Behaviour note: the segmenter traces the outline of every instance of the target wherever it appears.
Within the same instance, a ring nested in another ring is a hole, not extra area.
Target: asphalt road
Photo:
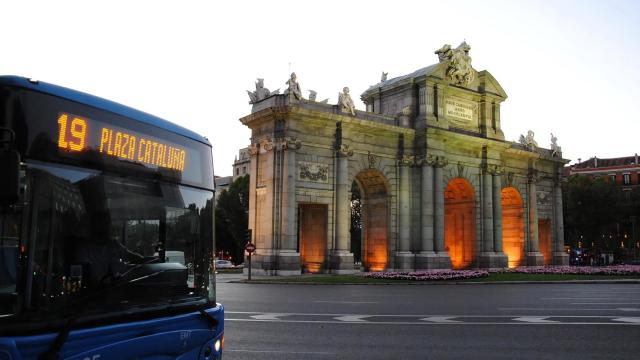
[[[225,359],[640,359],[640,284],[559,284],[391,285],[293,285],[228,283],[229,276],[221,275],[218,284],[218,299],[225,307]]]

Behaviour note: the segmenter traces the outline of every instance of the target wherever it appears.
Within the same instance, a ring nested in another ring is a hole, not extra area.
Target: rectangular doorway
[[[539,219],[538,226],[539,245],[539,249],[544,257],[544,265],[551,265],[552,255],[551,230],[551,223],[550,219]]]
[[[299,207],[299,235],[301,263],[304,272],[317,273],[323,269],[326,255],[327,241],[328,206],[320,204],[301,204]]]

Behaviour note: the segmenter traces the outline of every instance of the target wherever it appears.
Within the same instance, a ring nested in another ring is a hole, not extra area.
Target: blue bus
[[[224,345],[223,328],[223,307],[215,301],[215,269],[212,263],[214,244],[214,189],[211,145],[207,139],[170,122],[116,103],[73,90],[21,77],[0,76],[0,359],[220,359]]]

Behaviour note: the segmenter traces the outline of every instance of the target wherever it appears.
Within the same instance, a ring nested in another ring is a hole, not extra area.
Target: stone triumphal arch
[[[251,151],[249,224],[256,247],[253,270],[257,273],[276,274],[298,274],[302,272],[350,273],[358,269],[375,271],[390,270],[524,266],[568,263],[563,247],[562,197],[560,185],[562,167],[566,163],[553,136],[549,150],[539,147],[531,130],[517,142],[506,141],[501,128],[500,105],[508,96],[490,72],[473,70],[467,43],[456,48],[446,45],[436,51],[439,62],[406,75],[387,80],[385,76],[361,95],[367,111],[356,111],[347,88],[343,88],[337,105],[316,101],[314,91],[306,100],[293,73],[283,94],[269,92],[260,78],[251,96],[252,112],[240,121],[252,130]],[[352,185],[360,192],[361,232],[358,238],[350,237]],[[360,264],[354,264],[353,241],[358,242]]]

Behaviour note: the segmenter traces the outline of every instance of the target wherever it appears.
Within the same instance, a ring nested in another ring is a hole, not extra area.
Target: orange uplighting
[[[550,265],[552,260],[551,227],[551,223],[550,219],[540,219],[538,222],[538,231],[539,245],[539,249],[542,254],[544,258],[544,265]]]
[[[455,178],[449,182],[445,190],[445,247],[449,254],[453,269],[460,269],[469,268],[475,257],[475,241],[476,237],[475,222],[475,195],[472,187],[465,179],[459,178]]]
[[[517,189],[513,187],[507,187],[502,190],[501,195],[502,208],[503,242],[503,251],[508,258],[508,265],[510,269],[522,265],[524,254],[524,203]]]
[[[364,267],[370,271],[381,271],[385,270],[387,263],[387,201],[386,196],[379,196],[373,193],[365,204],[366,217],[365,236],[363,245],[364,255],[363,263]]]
[[[325,261],[326,246],[327,238],[327,214],[328,210],[326,205],[312,204],[304,204],[300,206],[300,253],[302,266],[308,272],[313,273],[317,273],[321,271]]]
[[[363,191],[363,206],[362,211],[363,215],[362,264],[366,271],[383,271],[387,268],[388,258],[388,200],[389,202],[387,187],[384,176],[377,170],[369,169],[359,173],[356,177],[357,182],[361,187]]]

